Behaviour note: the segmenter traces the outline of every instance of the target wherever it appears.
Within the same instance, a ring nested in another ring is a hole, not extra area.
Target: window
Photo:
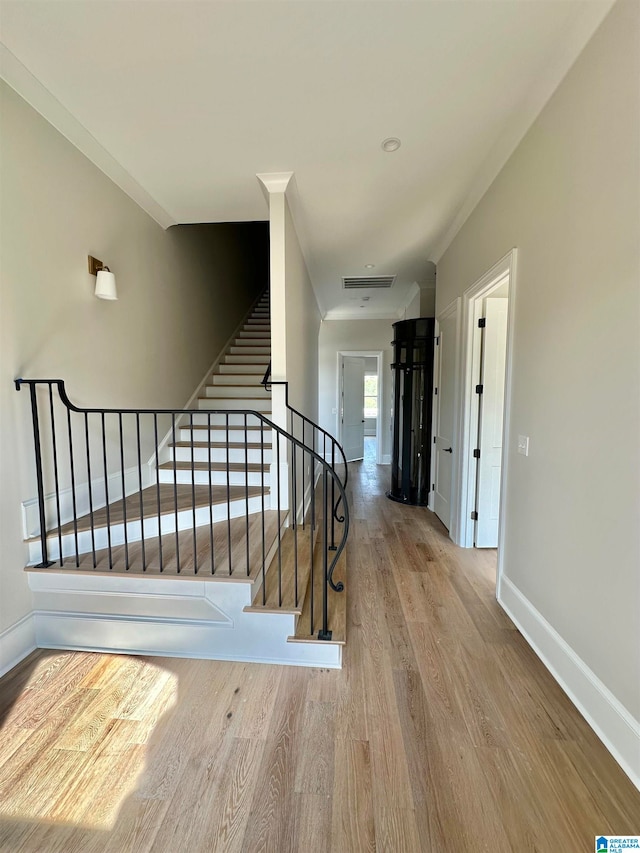
[[[364,418],[378,418],[378,378],[377,374],[365,374],[364,381]]]

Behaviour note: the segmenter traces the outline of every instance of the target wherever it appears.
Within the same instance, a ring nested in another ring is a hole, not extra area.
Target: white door
[[[479,444],[480,454],[477,471],[477,484],[475,544],[479,548],[498,548],[498,522],[499,516],[504,404],[508,299],[488,297],[484,305],[485,326],[483,330],[481,381],[483,387],[479,405]]]
[[[452,476],[454,412],[455,374],[457,339],[457,311],[439,319],[436,386],[437,392],[434,397],[436,409],[435,428],[434,510],[447,529],[450,529]]]
[[[361,460],[364,456],[364,383],[365,361],[364,357],[342,356],[342,393],[341,406],[342,428],[341,432],[342,442],[347,461]]]

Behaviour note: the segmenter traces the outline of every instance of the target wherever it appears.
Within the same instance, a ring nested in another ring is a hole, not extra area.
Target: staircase
[[[79,409],[69,401],[62,380],[16,380],[16,387],[28,386],[32,405],[38,486],[37,519],[27,513],[30,585],[33,591],[37,642],[42,647],[260,661],[339,668],[346,635],[345,544],[349,521],[343,480],[315,449],[334,440],[289,406],[289,433],[271,422],[271,393],[262,381],[270,361],[269,301],[265,294],[254,307],[201,390],[195,410],[117,410]],[[150,440],[152,453],[145,459]]]

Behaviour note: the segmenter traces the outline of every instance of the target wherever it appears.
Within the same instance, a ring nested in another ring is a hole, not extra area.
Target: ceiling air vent
[[[394,283],[396,276],[355,276],[349,277],[345,275],[342,279],[344,289],[383,288],[390,288]]]

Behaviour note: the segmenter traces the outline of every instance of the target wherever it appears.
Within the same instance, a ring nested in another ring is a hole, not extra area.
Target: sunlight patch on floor
[[[112,829],[125,800],[135,791],[145,768],[149,741],[161,717],[177,704],[179,676],[144,658],[129,656],[124,672],[118,656],[93,656],[98,665],[88,666],[89,655],[55,652],[39,661],[10,711],[0,732],[0,817],[69,825],[102,830]],[[47,688],[54,676],[59,680],[62,667],[69,669],[66,689],[54,697]],[[71,654],[85,666],[73,663]]]

